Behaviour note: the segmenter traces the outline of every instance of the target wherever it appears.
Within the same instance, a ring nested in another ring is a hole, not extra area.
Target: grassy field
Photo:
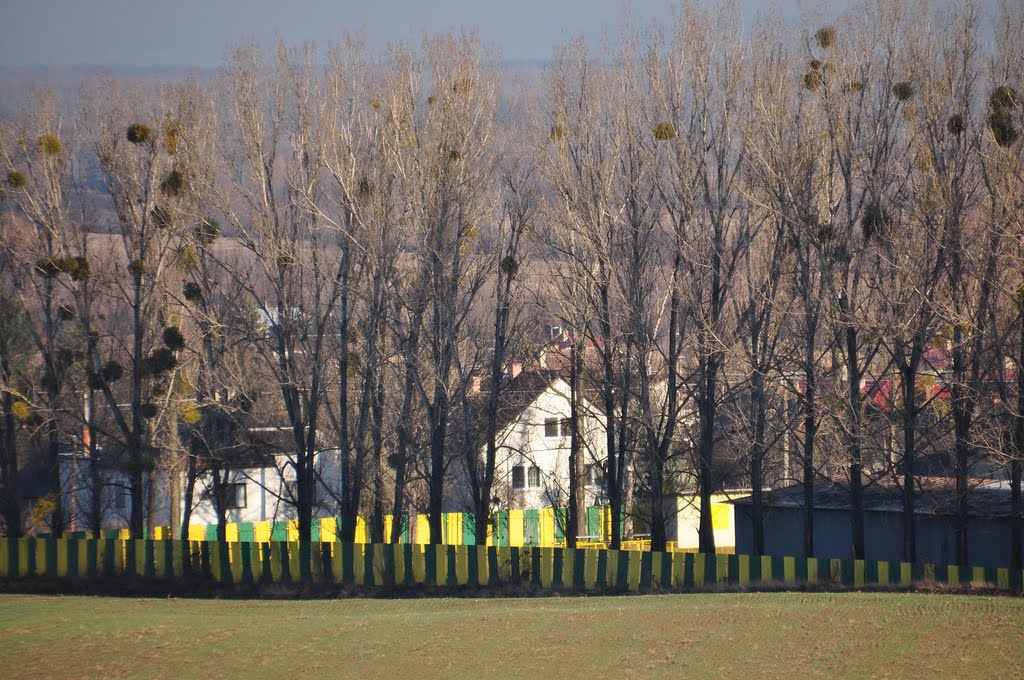
[[[863,677],[1024,677],[1024,599],[1003,597],[906,594],[757,593],[575,598],[268,601],[98,598],[0,595],[0,672],[10,678],[180,677],[354,677],[591,678],[715,676],[726,678]]]

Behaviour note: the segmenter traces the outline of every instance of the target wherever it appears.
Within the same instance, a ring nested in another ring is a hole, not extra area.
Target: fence
[[[612,550],[493,546],[271,542],[227,542],[156,540],[0,538],[0,578],[23,580],[44,578],[74,580],[125,578],[157,580],[189,577],[223,584],[330,583],[369,586],[492,586],[517,583],[555,589],[641,591],[705,588],[721,584],[781,583],[791,586],[810,584],[850,586],[906,586],[928,583],[1021,590],[1022,572],[1018,570],[855,560]]]
[[[563,508],[545,508],[532,510],[510,510],[495,512],[487,532],[486,546],[529,547],[563,547],[565,542],[563,529],[568,512]],[[230,522],[225,525],[225,539],[229,542],[266,542],[275,541],[296,542],[300,540],[297,520],[288,521]],[[443,514],[441,542],[447,545],[476,545],[475,518],[471,513],[452,512]],[[611,542],[611,512],[608,506],[587,507],[585,518],[587,543],[581,547],[604,548]],[[399,543],[429,544],[428,515],[401,516],[402,529]],[[335,542],[341,535],[341,520],[336,518],[315,518],[311,527],[312,541]],[[188,541],[217,541],[217,525],[209,524],[189,526]],[[370,543],[368,525],[365,517],[357,517],[353,542],[363,544]],[[174,538],[169,527],[157,527],[151,532],[146,529],[144,537],[158,540]],[[650,540],[624,540],[622,547],[626,550],[650,550]],[[130,539],[130,533],[125,529],[111,529],[104,532],[101,539]],[[386,515],[384,524],[385,542],[389,544],[393,521],[392,515]],[[88,532],[78,531],[67,534],[71,538],[93,538]],[[713,503],[713,510],[729,511],[731,507],[725,503]],[[727,514],[725,518],[716,520],[716,530],[721,523],[731,528],[730,519]],[[719,549],[719,553],[735,552],[730,544]],[[669,550],[676,549],[676,542],[670,542]],[[695,522],[692,534],[696,534]]]

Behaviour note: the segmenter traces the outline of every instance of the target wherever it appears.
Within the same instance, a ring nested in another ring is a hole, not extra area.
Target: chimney
[[[510,375],[510,379],[514,379],[522,372],[523,368],[523,364],[520,362],[514,362],[511,364]]]

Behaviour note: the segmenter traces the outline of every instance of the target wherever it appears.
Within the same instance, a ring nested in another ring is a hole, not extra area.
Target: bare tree
[[[504,143],[502,168],[500,172],[503,194],[503,210],[493,235],[490,259],[493,265],[493,333],[491,337],[488,394],[485,408],[484,461],[479,460],[480,453],[474,440],[466,452],[468,476],[475,520],[475,537],[478,545],[485,545],[491,520],[499,444],[499,414],[507,395],[508,385],[512,376],[507,365],[510,354],[519,346],[523,330],[521,295],[521,272],[525,265],[523,242],[525,233],[532,228],[537,211],[537,182],[532,164],[516,155],[510,145],[516,134],[511,130]]]
[[[664,187],[665,205],[681,248],[685,274],[682,286],[688,319],[692,322],[688,333],[695,364],[689,391],[698,414],[693,455],[700,497],[699,542],[701,552],[715,552],[714,537],[711,519],[711,496],[717,487],[715,451],[718,405],[723,397],[722,371],[727,351],[735,335],[734,321],[728,312],[728,300],[741,259],[748,246],[750,213],[741,191],[742,172],[747,156],[739,122],[745,117],[748,104],[744,96],[749,80],[749,68],[741,35],[738,10],[734,5],[722,5],[713,19],[708,12],[687,3],[676,12],[670,54],[663,69],[664,107],[674,152],[668,155]]]
[[[334,335],[334,315],[349,261],[329,246],[329,234],[322,227],[319,211],[315,209],[322,187],[324,131],[318,127],[320,96],[314,74],[315,53],[310,45],[293,52],[279,44],[273,62],[269,66],[259,45],[249,44],[234,48],[223,70],[226,114],[231,142],[225,162],[226,188],[230,191],[220,202],[227,221],[252,264],[223,262],[237,284],[245,290],[248,303],[266,323],[254,339],[254,350],[279,387],[285,419],[295,444],[286,466],[294,472],[294,485],[286,485],[283,500],[295,508],[300,538],[310,540],[317,484],[316,461],[321,445],[317,438],[328,375],[328,340]]]

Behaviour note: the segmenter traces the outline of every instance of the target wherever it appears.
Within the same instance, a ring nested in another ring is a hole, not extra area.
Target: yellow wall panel
[[[56,539],[57,576],[63,578],[68,575],[68,565],[69,561],[68,554],[68,542],[66,538]]]
[[[540,547],[553,547],[555,544],[555,513],[554,508],[545,508],[540,511]]]
[[[337,522],[336,518],[322,518],[320,521],[320,540],[323,542],[333,542],[337,541]]]
[[[430,534],[428,517],[423,514],[418,514],[416,517],[415,526],[416,530],[415,543],[422,545],[428,544],[430,541]]]
[[[455,561],[456,581],[458,585],[463,585],[467,584],[469,579],[468,570],[468,550],[466,546],[458,546],[455,552]]]
[[[456,546],[462,545],[462,512],[444,512],[444,541],[445,545]]]
[[[508,523],[509,537],[509,545],[512,547],[520,547],[524,545],[524,512],[521,510],[510,510]]]

